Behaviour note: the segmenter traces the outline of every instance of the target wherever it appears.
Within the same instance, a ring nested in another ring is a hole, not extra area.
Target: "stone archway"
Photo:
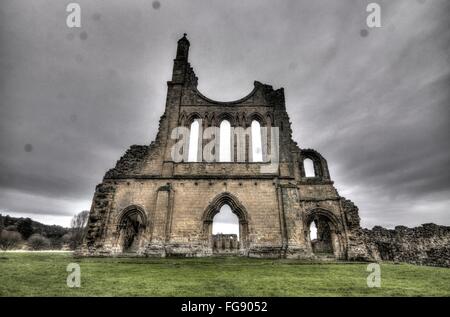
[[[226,192],[215,197],[205,210],[202,217],[203,231],[203,242],[206,248],[208,248],[213,254],[214,244],[212,229],[213,219],[215,215],[219,213],[222,206],[229,205],[233,213],[238,217],[239,223],[239,250],[235,253],[242,255],[247,255],[249,241],[248,236],[249,232],[248,225],[248,214],[245,208],[234,195]]]
[[[118,218],[117,226],[118,236],[118,242],[122,253],[134,253],[138,251],[141,238],[147,225],[147,217],[145,212],[143,208],[135,205],[133,205],[124,209],[120,214]]]
[[[343,235],[344,230],[342,225],[338,218],[330,211],[320,208],[317,208],[307,211],[305,218],[305,233],[311,252],[315,256],[329,256],[339,259],[344,259],[346,247],[345,244],[345,239]],[[313,221],[317,229],[317,239],[313,242],[310,236],[310,228]]]

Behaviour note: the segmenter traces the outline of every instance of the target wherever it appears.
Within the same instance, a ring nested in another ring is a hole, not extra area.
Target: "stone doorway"
[[[340,235],[341,232],[339,223],[335,216],[330,212],[322,209],[317,209],[308,213],[306,218],[307,238],[306,240],[309,241],[311,253],[315,257],[323,259],[340,259],[343,255],[342,237]]]
[[[213,200],[205,211],[203,217],[203,237],[205,245],[209,249],[211,254],[216,255],[247,255],[248,245],[248,217],[244,207],[239,202],[236,197],[227,192],[218,196]],[[213,232],[214,217],[221,212],[221,208],[229,208],[236,219],[235,227],[234,231],[223,233],[225,232]]]
[[[213,219],[212,230],[212,242],[213,254],[220,255],[233,255],[238,254],[240,248],[239,233],[239,220],[237,216],[232,212],[231,208],[228,204],[224,204],[221,208],[218,214],[215,215]]]
[[[318,216],[311,222],[310,229],[310,235],[311,247],[312,251],[316,256],[329,257],[334,257],[333,247],[331,237],[330,225],[328,224],[327,220],[322,217]]]
[[[119,231],[119,241],[122,253],[133,253],[137,252],[139,248],[140,240],[142,236],[146,226],[146,220],[145,213],[141,210],[135,207],[132,207],[125,210],[120,218],[118,227]]]

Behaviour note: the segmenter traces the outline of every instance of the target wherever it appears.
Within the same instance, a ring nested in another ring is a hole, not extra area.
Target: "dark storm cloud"
[[[164,109],[166,82],[170,77],[177,39],[186,31],[191,42],[190,60],[199,78],[199,89],[208,97],[224,100],[237,99],[252,91],[254,79],[285,88],[287,106],[293,125],[294,137],[303,148],[316,148],[327,158],[332,176],[340,193],[356,202],[365,226],[402,224],[411,225],[432,221],[450,225],[448,210],[450,202],[449,92],[450,72],[448,14],[450,10],[448,1],[379,1],[382,7],[382,29],[370,29],[365,25],[367,1],[201,1],[78,1],[82,9],[82,29],[70,29],[65,26],[65,4],[55,0],[26,1],[6,0],[0,6],[0,67],[0,210],[18,214],[35,215],[41,220],[68,224],[69,216],[89,207],[95,186],[130,144],[147,144],[155,137],[159,118]]]

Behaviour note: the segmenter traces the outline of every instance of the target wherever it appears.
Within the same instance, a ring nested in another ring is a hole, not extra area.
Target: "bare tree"
[[[84,238],[86,225],[87,225],[89,215],[89,211],[83,211],[74,216],[71,222],[71,238],[70,245],[72,249],[77,249],[82,243]]]
[[[19,243],[22,239],[21,234],[15,231],[2,230],[0,233],[0,248],[4,251],[15,248]]]

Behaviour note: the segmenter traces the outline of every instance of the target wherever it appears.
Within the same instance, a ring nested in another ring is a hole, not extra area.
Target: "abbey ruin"
[[[118,255],[159,256],[210,256],[220,252],[253,257],[296,258],[317,258],[324,255],[335,259],[358,260],[382,259],[382,253],[361,227],[358,209],[351,201],[340,196],[333,184],[325,158],[315,150],[301,148],[292,138],[291,124],[285,105],[284,91],[258,82],[254,82],[254,89],[244,98],[230,102],[212,101],[197,90],[197,78],[188,60],[190,44],[185,35],[179,40],[171,79],[168,83],[165,111],[161,117],[156,138],[150,145],[133,145],[106,175],[95,191],[82,254],[109,256]],[[224,205],[228,205],[239,220],[239,235],[213,235],[212,226],[216,215]],[[190,131],[196,128],[195,140],[190,133],[187,146],[180,151],[177,147],[180,126]],[[214,136],[218,136],[213,143],[212,160],[206,157],[205,150]],[[224,160],[220,152],[224,144],[230,145],[230,156]],[[317,239],[311,239],[310,228],[313,223],[317,229]],[[239,127],[244,129],[243,139],[232,131]],[[224,126],[229,126],[228,141],[224,143]],[[308,175],[305,164],[313,165],[313,173]],[[255,134],[260,152],[257,156]],[[444,235],[447,240],[449,235],[447,230]],[[182,158],[174,157],[174,151]],[[196,149],[192,158],[192,147]]]

